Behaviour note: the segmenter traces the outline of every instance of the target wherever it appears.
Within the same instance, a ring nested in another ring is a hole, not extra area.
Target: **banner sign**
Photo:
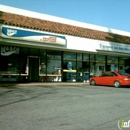
[[[59,45],[66,45],[66,37],[52,34],[35,31],[28,30],[24,29],[21,29],[16,27],[2,26],[1,31],[2,31],[1,33],[1,37],[13,39],[22,40],[37,42],[43,43],[47,43]]]

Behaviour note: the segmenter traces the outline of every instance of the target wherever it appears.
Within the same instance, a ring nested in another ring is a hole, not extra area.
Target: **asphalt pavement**
[[[33,84],[6,84],[0,85],[0,130],[119,130],[121,126],[121,120],[125,120],[126,122],[130,120],[130,110],[129,112],[130,105],[129,101],[130,97],[130,87],[120,88],[109,87],[103,86],[91,86],[87,83],[71,84],[53,84],[55,83],[45,85],[41,84],[31,83]],[[124,129],[126,128],[121,128]]]

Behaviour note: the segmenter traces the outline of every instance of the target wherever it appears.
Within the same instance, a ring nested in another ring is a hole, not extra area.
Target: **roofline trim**
[[[52,21],[53,18],[53,22],[57,22],[70,25],[81,27],[95,30],[106,32],[116,34],[127,36],[130,36],[130,32],[123,31],[109,28],[96,25],[86,23],[77,21],[64,18],[62,18],[55,16],[44,14],[32,11],[22,9],[14,7],[4,5],[0,4],[0,11],[11,13],[19,15],[23,15],[28,17],[41,19],[44,20]]]

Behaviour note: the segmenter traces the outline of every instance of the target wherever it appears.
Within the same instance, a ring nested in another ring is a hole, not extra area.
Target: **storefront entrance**
[[[29,57],[29,81],[32,82],[38,82],[39,80],[39,58],[37,57]]]

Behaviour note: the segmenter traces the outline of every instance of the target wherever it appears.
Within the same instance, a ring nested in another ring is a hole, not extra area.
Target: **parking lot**
[[[130,87],[120,88],[109,87],[101,86],[79,85],[73,85],[69,86],[55,85],[46,86],[38,85],[29,86],[23,85],[25,86],[1,86],[0,89],[0,130],[119,130],[119,122],[122,120],[128,121],[130,118]]]

